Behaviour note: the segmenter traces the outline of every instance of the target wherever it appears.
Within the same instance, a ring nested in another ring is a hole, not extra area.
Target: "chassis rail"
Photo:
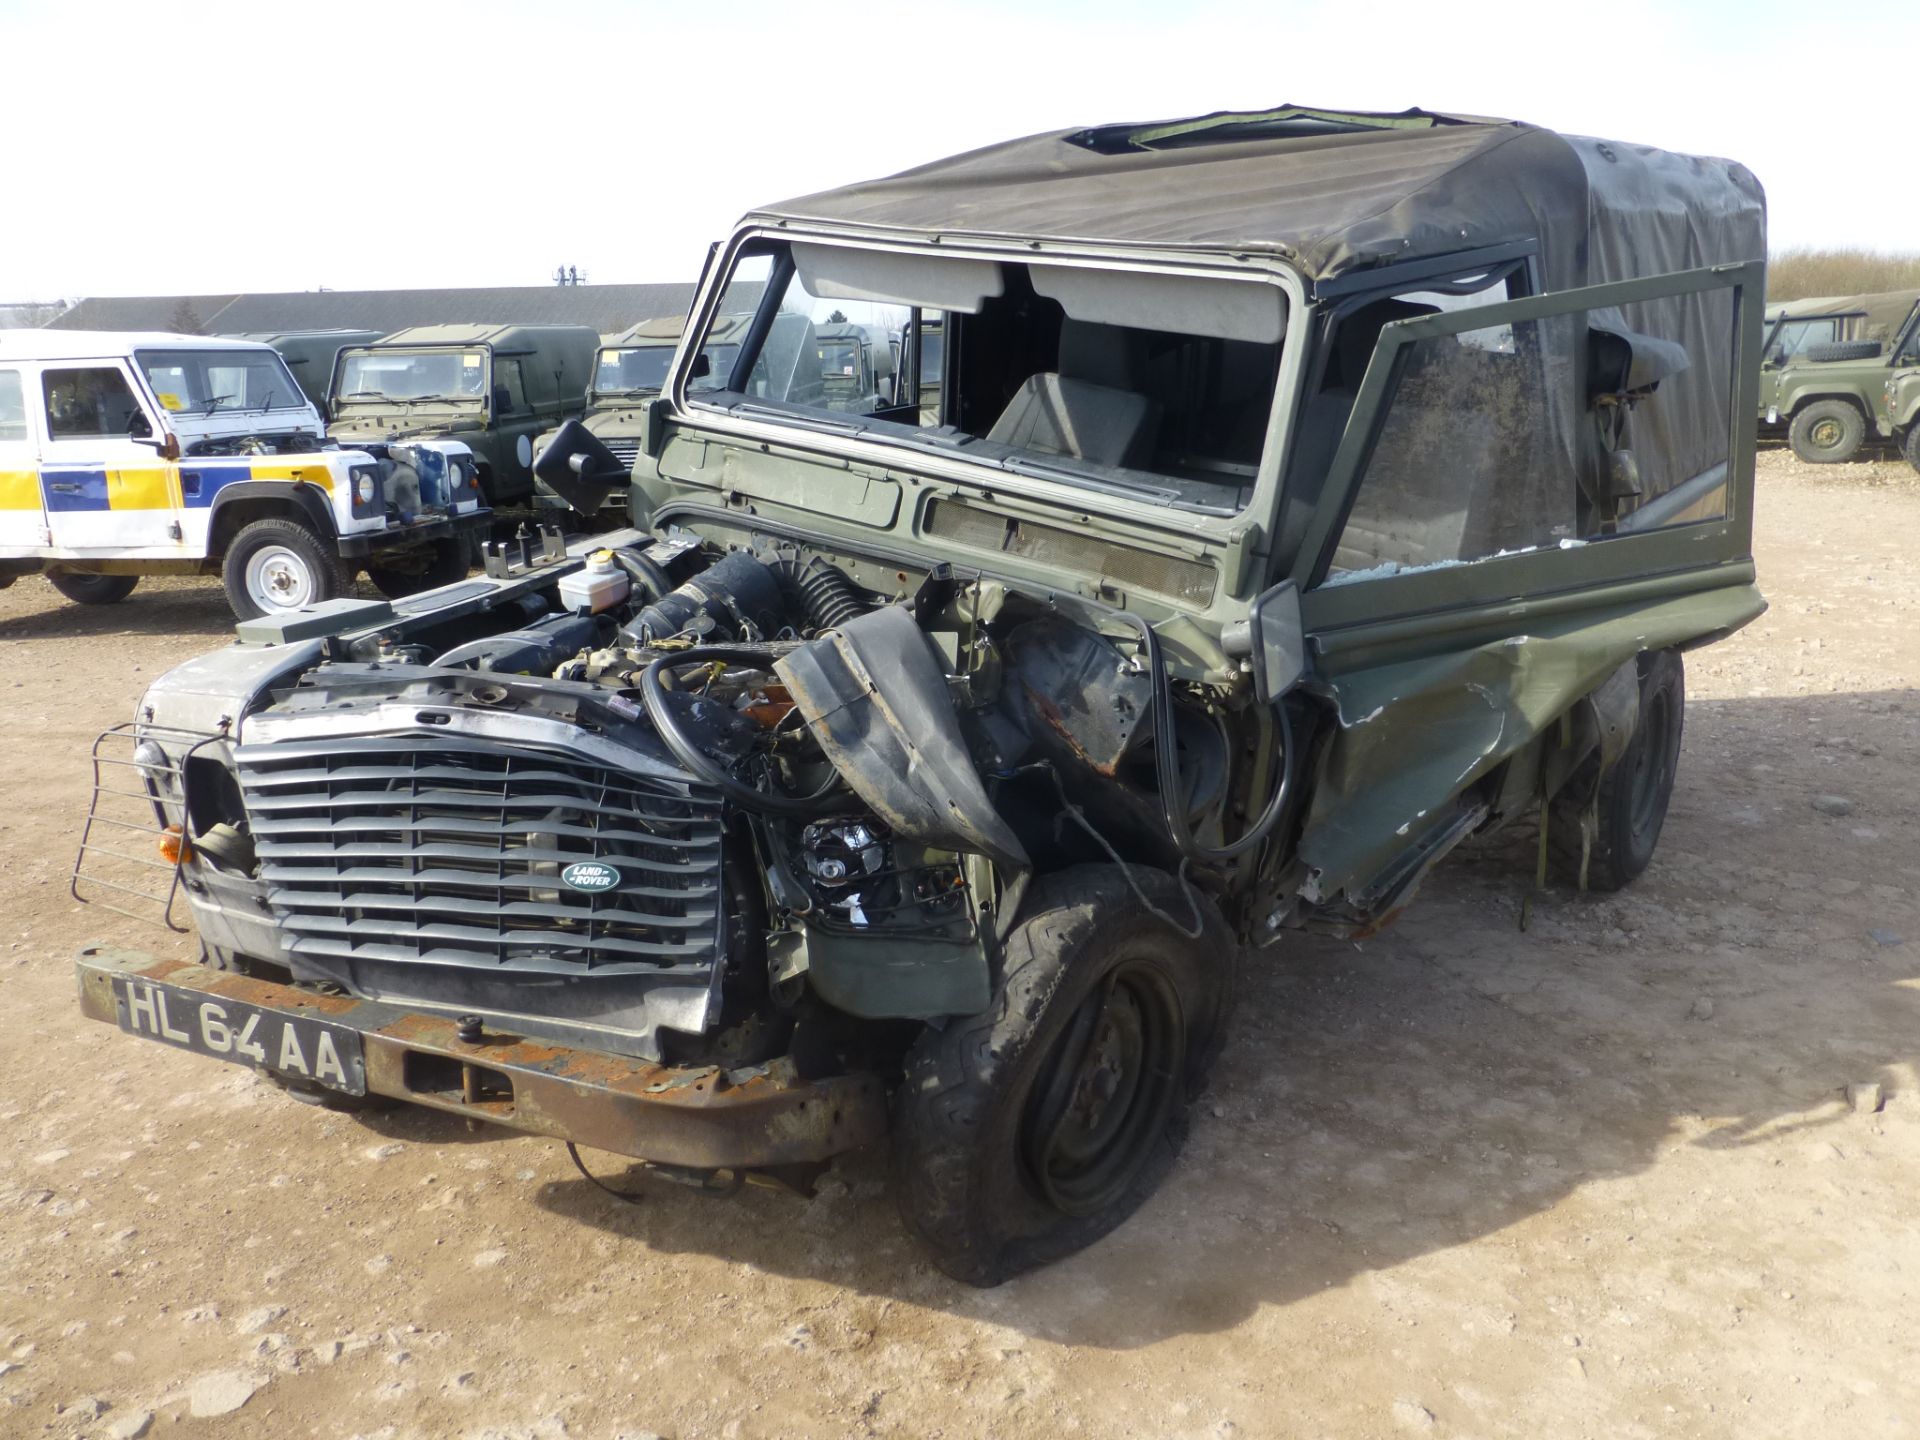
[[[363,1037],[367,1092],[655,1163],[695,1169],[755,1170],[816,1163],[880,1138],[888,1126],[885,1086],[871,1073],[805,1081],[783,1062],[730,1072],[715,1067],[677,1068],[600,1052],[550,1045],[491,1030],[469,1043],[458,1038],[455,1019],[286,985],[137,952],[89,948],[75,958],[81,1010],[90,1019],[118,1025],[113,978],[145,979],[204,995],[352,1028]]]

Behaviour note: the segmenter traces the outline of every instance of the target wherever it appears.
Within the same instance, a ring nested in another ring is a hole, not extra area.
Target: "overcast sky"
[[[1818,55],[1820,7],[1801,0],[1671,0],[1667,3],[1458,5],[1392,0],[1254,3],[868,4],[436,3],[50,3],[0,0],[0,48],[16,148],[0,250],[0,302],[88,295],[543,283],[559,263],[576,264],[593,283],[691,279],[711,242],[750,206],[882,174],[999,139],[1052,128],[1296,102],[1340,108],[1426,108],[1512,117],[1570,131],[1740,159],[1769,192],[1773,243],[1920,249],[1920,191],[1913,182],[1910,67],[1920,35],[1920,6],[1851,4],[1837,56]]]

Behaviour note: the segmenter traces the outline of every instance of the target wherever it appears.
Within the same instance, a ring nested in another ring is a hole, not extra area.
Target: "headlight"
[[[373,503],[378,492],[377,472],[370,466],[355,466],[352,472],[353,492],[357,505],[366,506]]]

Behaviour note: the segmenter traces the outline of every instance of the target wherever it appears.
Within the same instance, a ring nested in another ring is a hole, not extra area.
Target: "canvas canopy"
[[[1381,264],[1519,241],[1539,244],[1543,283],[1551,290],[1763,255],[1764,201],[1758,181],[1741,164],[1556,133],[1520,122],[1410,111],[1391,115],[1285,107],[1263,113],[1227,112],[1180,121],[1053,132],[1005,142],[879,179],[767,206],[749,219],[811,221],[951,236],[1030,237],[1194,250],[1262,252],[1282,256],[1316,282]]]

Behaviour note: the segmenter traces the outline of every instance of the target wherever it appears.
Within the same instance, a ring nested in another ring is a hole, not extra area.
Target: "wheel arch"
[[[242,528],[257,520],[269,518],[294,519],[310,526],[329,544],[337,540],[338,532],[328,501],[316,487],[271,481],[248,481],[225,485],[214,498],[207,539],[207,559],[222,559],[229,544]]]

